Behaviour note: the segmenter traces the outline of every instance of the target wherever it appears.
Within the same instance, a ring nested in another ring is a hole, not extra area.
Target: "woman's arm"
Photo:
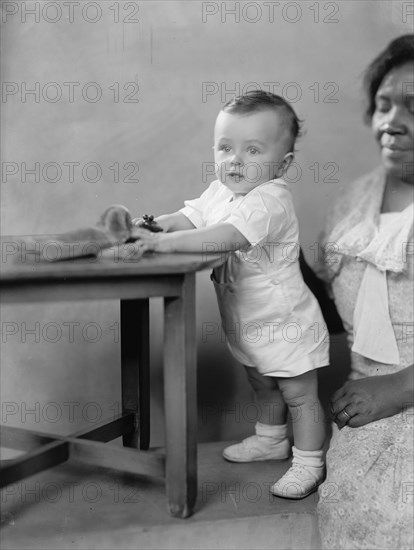
[[[210,251],[215,251],[226,252],[246,248],[250,244],[243,234],[231,224],[219,223],[208,227],[196,229],[192,231],[182,230],[176,230],[166,233],[152,233],[144,229],[138,229],[134,232],[138,239],[137,244],[140,248],[140,252],[150,250],[163,253],[184,252],[189,252],[202,253]]]
[[[331,402],[331,412],[338,427],[342,428],[346,425],[352,427],[358,427],[380,419],[395,415],[414,405],[413,401],[414,383],[414,364],[390,375],[375,376],[346,382],[333,396]],[[344,414],[344,409],[351,418]]]

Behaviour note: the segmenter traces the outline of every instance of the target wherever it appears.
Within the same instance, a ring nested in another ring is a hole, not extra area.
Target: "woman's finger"
[[[336,415],[347,406],[351,404],[349,399],[345,396],[341,396],[341,397],[335,400],[333,399],[331,400],[331,404],[330,408],[331,412],[332,415]]]
[[[343,412],[344,410],[348,416],[352,418],[360,412],[358,406],[351,402],[342,408]]]
[[[332,403],[342,398],[346,395],[346,390],[345,386],[343,386],[340,388],[332,395],[331,399],[331,403]]]
[[[332,419],[338,424],[338,428],[348,424],[353,417],[358,414],[358,407],[354,404],[348,400],[344,399],[337,401],[331,409]]]
[[[351,417],[346,411],[346,409],[342,409],[342,410],[338,412],[334,419],[335,423],[337,424],[339,429],[342,429],[348,422],[351,418]]]

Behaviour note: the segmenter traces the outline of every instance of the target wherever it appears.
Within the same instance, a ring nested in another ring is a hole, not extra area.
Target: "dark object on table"
[[[154,220],[154,216],[145,214],[144,216],[143,214],[143,222],[140,226],[152,232],[162,232],[163,230],[161,226]]]
[[[300,250],[299,263],[304,281],[315,296],[319,303],[329,334],[337,334],[343,332],[345,330],[335,305],[334,300],[330,298],[322,280],[318,278],[314,272],[307,263],[303,254],[302,250]]]

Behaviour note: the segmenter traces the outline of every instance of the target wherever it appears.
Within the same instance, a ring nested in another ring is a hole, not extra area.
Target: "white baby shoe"
[[[291,444],[288,438],[278,441],[271,437],[254,435],[245,439],[241,442],[230,446],[224,449],[222,454],[225,459],[232,462],[246,462],[272,460],[286,460],[290,455]]]
[[[323,459],[323,450],[313,451],[302,451],[293,446],[292,450],[293,454],[292,465],[285,475],[281,478],[270,488],[270,492],[276,496],[291,499],[301,499],[316,491],[318,487],[325,479],[325,467]]]

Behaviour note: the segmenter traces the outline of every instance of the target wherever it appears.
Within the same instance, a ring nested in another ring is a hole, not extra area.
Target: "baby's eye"
[[[227,153],[231,151],[231,147],[229,145],[223,144],[224,145],[220,145],[218,149],[221,151],[227,152]]]
[[[251,155],[257,155],[259,152],[260,151],[256,148],[254,147],[250,147],[249,146],[248,151]]]

